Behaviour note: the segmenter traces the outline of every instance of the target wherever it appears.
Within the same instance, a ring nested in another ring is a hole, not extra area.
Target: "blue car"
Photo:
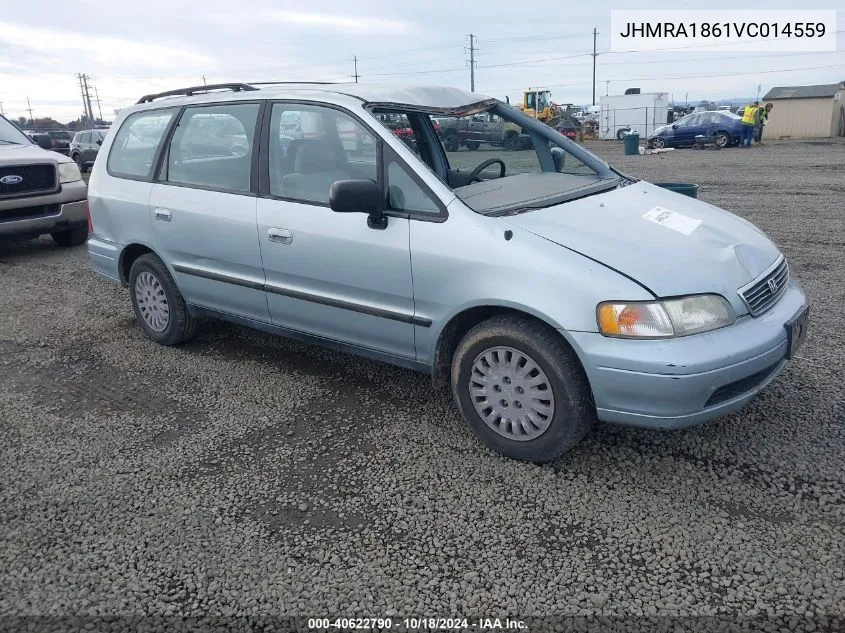
[[[649,147],[657,149],[668,147],[690,146],[695,144],[696,135],[712,136],[716,144],[721,147],[725,147],[737,144],[741,138],[741,117],[733,113],[720,111],[709,111],[690,114],[672,123],[655,129],[648,139]]]

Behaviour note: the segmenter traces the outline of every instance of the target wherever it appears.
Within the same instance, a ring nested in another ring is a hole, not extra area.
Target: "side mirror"
[[[369,215],[368,224],[369,228],[382,229],[387,227],[387,218],[382,214],[379,187],[375,181],[367,179],[359,180],[343,180],[334,182],[331,186],[329,192],[329,206],[333,211],[341,213],[365,213]]]
[[[564,166],[565,161],[566,153],[562,148],[558,147],[552,147],[551,150],[556,172],[561,172]]]
[[[673,124],[672,127],[673,131],[674,130],[678,129],[678,124]]]
[[[97,145],[100,146],[102,145],[102,139],[97,139],[96,142]]]
[[[52,140],[50,136],[45,134],[33,134],[33,139],[40,148],[47,150],[52,150]]]

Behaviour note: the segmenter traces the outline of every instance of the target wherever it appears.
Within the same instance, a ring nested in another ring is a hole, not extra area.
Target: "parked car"
[[[108,131],[95,129],[76,132],[70,144],[70,156],[77,164],[81,172],[85,173],[94,162],[107,132]]]
[[[555,127],[556,131],[557,131],[571,140],[575,140],[578,134],[579,128],[576,122],[566,119],[562,119]]]
[[[741,124],[741,118],[729,112],[715,111],[705,111],[687,115],[671,124],[657,128],[648,138],[648,146],[656,149],[671,147],[691,146],[695,144],[695,137],[699,135],[712,137],[715,143],[721,147],[725,147],[736,144],[740,141],[742,133]]]
[[[742,407],[779,374],[806,337],[807,301],[779,249],[752,224],[712,205],[627,176],[547,126],[494,99],[454,88],[367,86],[363,84],[255,87],[238,83],[196,96],[150,95],[121,112],[91,171],[90,201],[93,232],[87,244],[94,271],[126,288],[140,328],[152,341],[171,346],[191,339],[201,318],[214,317],[426,372],[437,386],[449,385],[464,419],[487,445],[514,458],[540,462],[558,457],[582,438],[596,419],[650,428],[677,428],[699,423]],[[447,152],[437,137],[431,117],[486,112],[520,128],[535,140],[532,151],[516,153],[494,148],[473,168],[470,152]],[[250,155],[186,158],[181,141],[194,120],[212,110],[219,116],[202,130],[211,145],[222,122],[248,136]],[[281,147],[279,125],[285,112],[308,113],[314,120],[310,136]],[[369,136],[377,151],[361,157],[343,146],[339,131],[349,124]],[[382,122],[381,115],[410,120],[417,135],[416,147],[409,147]],[[131,143],[140,128],[152,146]]]
[[[33,237],[49,233],[60,246],[72,246],[84,243],[88,232],[88,221],[86,197],[87,189],[77,166],[70,158],[47,149],[53,147],[49,135],[35,134],[37,145],[5,117],[0,116],[0,238],[13,237]]]
[[[447,119],[441,119],[441,133],[447,151],[456,151],[463,146],[472,151],[479,149],[481,144],[486,144],[496,147],[503,147],[509,150],[519,150],[530,147],[531,142],[529,137],[523,134],[519,126],[505,120],[497,115],[487,112],[470,116]]]
[[[69,157],[69,147],[73,136],[70,132],[63,130],[51,130],[43,132],[48,134],[52,141],[52,150]]]

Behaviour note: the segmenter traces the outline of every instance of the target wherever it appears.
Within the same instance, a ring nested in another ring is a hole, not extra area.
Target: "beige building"
[[[839,136],[845,136],[845,81],[836,84],[788,87],[774,87],[761,99],[761,105],[771,102],[774,106],[764,131],[764,139],[799,138],[823,138]]]

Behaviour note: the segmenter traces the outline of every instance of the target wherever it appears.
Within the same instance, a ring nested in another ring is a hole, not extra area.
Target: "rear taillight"
[[[91,216],[90,208],[90,204],[86,201],[87,215],[88,232],[89,234],[93,233],[93,226]]]

